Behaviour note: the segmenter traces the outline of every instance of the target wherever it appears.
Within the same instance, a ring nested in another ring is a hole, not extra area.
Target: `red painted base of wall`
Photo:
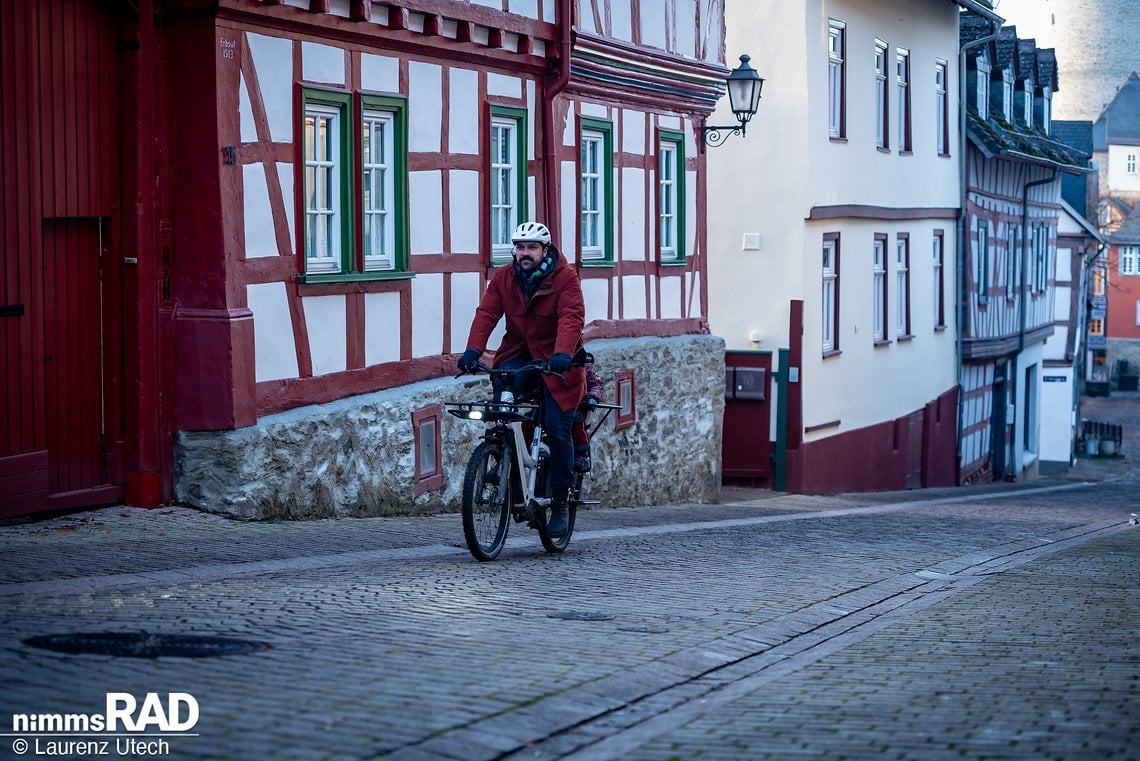
[[[917,487],[952,486],[956,484],[956,424],[957,388],[947,391],[915,413],[882,423],[803,444],[798,450],[788,452],[787,491],[802,493],[831,493],[873,491],[892,491]],[[911,429],[921,416],[921,451],[908,451],[909,436],[919,434]],[[921,455],[920,464],[914,457]]]
[[[145,508],[159,507],[163,502],[163,489],[162,474],[157,472],[126,473],[126,502],[130,505]]]

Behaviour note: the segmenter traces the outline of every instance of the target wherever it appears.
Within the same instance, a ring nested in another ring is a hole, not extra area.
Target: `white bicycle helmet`
[[[512,234],[512,243],[529,242],[539,242],[545,245],[549,245],[551,240],[551,235],[549,229],[543,224],[529,221],[519,224]]]

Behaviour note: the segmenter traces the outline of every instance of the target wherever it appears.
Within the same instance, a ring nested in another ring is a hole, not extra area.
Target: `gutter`
[[[965,257],[968,177],[967,172],[968,140],[966,130],[967,117],[966,98],[966,51],[990,42],[998,36],[1003,19],[990,10],[980,6],[975,0],[959,0],[959,4],[977,13],[990,21],[991,35],[967,43],[960,47],[958,78],[959,91],[958,114],[960,193],[959,219],[956,228],[956,266],[958,302],[957,306],[955,351],[958,392],[956,445],[956,465],[957,481],[961,474],[962,439],[964,416],[963,369],[963,330],[968,308]]]
[[[556,114],[555,99],[568,85],[571,72],[570,60],[572,41],[572,0],[558,0],[556,11],[556,25],[559,41],[558,68],[551,76],[551,81],[544,94],[545,102],[543,112],[543,164],[545,171],[545,222],[558,246],[562,248],[560,211],[557,204],[560,169],[557,156],[558,137],[555,128]]]

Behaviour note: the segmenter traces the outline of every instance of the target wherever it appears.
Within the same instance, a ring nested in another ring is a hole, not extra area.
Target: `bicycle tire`
[[[462,497],[462,520],[464,536],[468,550],[475,559],[485,562],[493,560],[501,553],[508,533],[510,512],[513,498],[511,447],[505,442],[489,439],[478,445],[470,459],[465,473]]]
[[[569,544],[575,526],[577,507],[579,503],[578,499],[580,495],[582,477],[582,473],[576,473],[573,487],[567,502],[567,528],[561,535],[551,535],[547,530],[547,519],[549,515],[549,508],[543,508],[537,527],[542,545],[549,554],[558,554],[564,551]]]

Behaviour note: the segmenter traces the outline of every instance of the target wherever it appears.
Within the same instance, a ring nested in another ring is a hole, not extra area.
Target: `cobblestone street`
[[[498,562],[478,564],[464,550],[459,516],[245,524],[180,508],[145,511],[119,507],[0,527],[1,666],[6,682],[0,702],[8,729],[0,754],[28,759],[50,739],[10,731],[15,714],[102,714],[108,692],[191,694],[202,712],[190,736],[167,736],[168,757],[183,759],[516,759],[961,758],[1140,759],[1140,605],[1140,529],[1128,525],[1137,508],[1140,397],[1086,400],[1085,416],[1125,424],[1123,457],[1079,459],[1069,474],[1030,482],[884,494],[809,496],[726,488],[720,504],[583,511],[570,550],[558,557],[544,554],[535,534],[518,525]],[[134,658],[56,652],[24,644],[30,636],[139,630],[155,634],[230,637],[268,645],[255,653],[203,658]],[[40,742],[21,755],[16,742]]]

